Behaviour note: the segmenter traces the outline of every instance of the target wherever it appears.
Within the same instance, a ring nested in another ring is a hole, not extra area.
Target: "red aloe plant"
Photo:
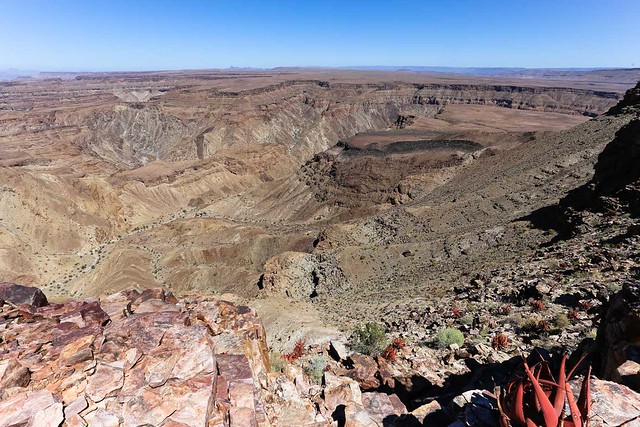
[[[305,341],[301,339],[296,342],[294,349],[291,353],[287,353],[282,355],[283,359],[291,363],[295,360],[300,358],[304,353],[304,349]]]
[[[406,346],[406,342],[401,338],[394,338],[392,343],[386,347],[381,356],[388,361],[392,362],[396,360],[397,355],[397,351],[402,349]]]
[[[501,427],[588,427],[588,419],[591,405],[590,392],[590,381],[591,367],[584,378],[579,397],[576,401],[568,380],[582,360],[582,358],[570,372],[566,373],[566,356],[563,356],[556,381],[552,373],[548,362],[543,360],[530,368],[524,360],[524,372],[526,376],[513,380],[500,390],[498,401]],[[569,416],[564,412],[565,400],[569,408]]]

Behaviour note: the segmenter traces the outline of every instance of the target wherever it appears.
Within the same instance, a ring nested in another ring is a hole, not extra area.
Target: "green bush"
[[[324,370],[328,363],[323,355],[316,355],[311,357],[309,361],[304,365],[303,369],[305,373],[314,384],[321,384]]]
[[[560,313],[554,319],[554,323],[555,327],[561,330],[563,330],[567,328],[571,323],[567,315]]]
[[[356,352],[374,356],[380,354],[388,344],[386,333],[384,326],[372,322],[358,328],[354,331],[352,336],[353,348]]]
[[[436,340],[438,347],[442,348],[446,348],[452,344],[456,344],[460,347],[464,342],[464,336],[460,330],[453,328],[446,328],[441,330],[437,333]]]

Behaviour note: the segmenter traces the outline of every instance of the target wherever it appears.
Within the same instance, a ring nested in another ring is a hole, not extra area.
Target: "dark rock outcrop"
[[[38,288],[25,286],[4,282],[0,284],[0,302],[4,301],[16,305],[24,305],[22,304],[31,305],[37,307],[41,307],[47,305],[48,303],[47,299],[43,292]]]
[[[629,90],[621,101],[606,113],[611,116],[625,116],[630,118],[629,122],[622,126],[615,136],[598,157],[593,178],[586,184],[571,191],[557,204],[535,211],[526,218],[542,228],[558,230],[562,238],[588,229],[593,221],[589,217],[589,213],[624,213],[636,216],[640,215],[640,138],[640,83]]]
[[[607,306],[600,324],[596,341],[596,351],[594,365],[597,374],[603,379],[616,381],[624,383],[640,392],[640,384],[635,377],[640,374],[640,282],[635,283],[626,283],[623,287],[610,301]],[[637,367],[634,372],[633,366]]]

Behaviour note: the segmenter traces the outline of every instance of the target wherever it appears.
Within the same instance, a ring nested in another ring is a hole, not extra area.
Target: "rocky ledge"
[[[0,427],[21,426],[157,426],[168,427],[191,426],[339,426],[354,427],[443,425],[462,427],[466,425],[494,426],[498,423],[497,403],[493,388],[503,370],[512,370],[522,359],[516,358],[489,365],[458,382],[445,368],[448,364],[427,349],[397,340],[377,358],[351,352],[339,341],[308,348],[300,341],[292,353],[274,356],[268,352],[263,325],[252,309],[220,300],[197,297],[179,299],[163,289],[129,290],[105,297],[54,304],[38,289],[0,282]],[[592,421],[603,426],[640,424],[640,395],[627,386],[591,377]],[[637,315],[636,286],[626,285],[610,309],[621,314],[620,307],[630,300],[628,314]],[[615,314],[618,326],[622,318]]]
[[[404,413],[406,409],[397,397],[375,392],[362,393],[356,380],[325,373],[324,386],[313,385],[299,367],[287,365],[284,372],[271,372],[263,325],[252,309],[223,301],[198,298],[178,300],[169,292],[158,289],[125,291],[99,299],[50,304],[39,289],[0,283],[0,426],[165,426],[329,426],[336,411],[352,425],[382,425],[383,419]]]

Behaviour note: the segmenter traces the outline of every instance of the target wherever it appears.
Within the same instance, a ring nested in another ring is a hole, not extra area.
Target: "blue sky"
[[[449,66],[585,67],[640,67],[640,0],[525,0],[351,1],[265,0],[261,1],[121,0],[0,0],[0,68],[77,71],[96,70],[142,70],[241,67],[390,65]]]

